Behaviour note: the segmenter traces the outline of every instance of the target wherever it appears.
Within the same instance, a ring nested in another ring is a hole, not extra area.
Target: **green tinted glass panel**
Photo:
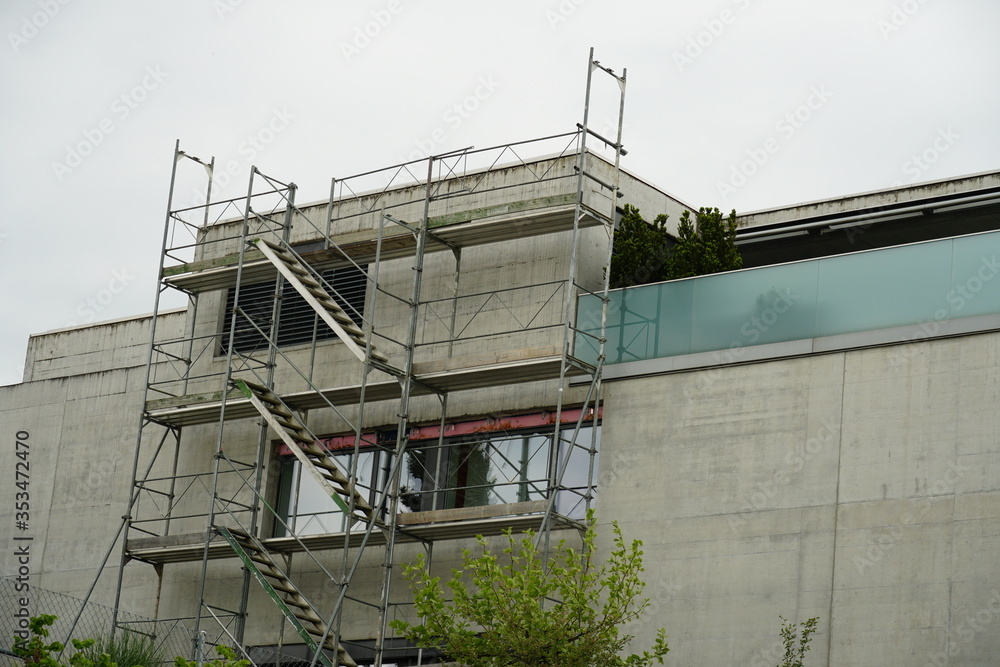
[[[935,310],[946,305],[945,297],[950,276],[951,240],[892,248],[818,260],[820,281],[816,336],[825,336],[913,324],[933,319]]]
[[[696,306],[693,310],[694,326],[693,353],[809,338],[813,336],[816,307],[817,269],[815,261],[770,267],[766,270],[754,270],[714,275],[693,279]]]
[[[981,315],[1000,313],[1000,231],[911,245],[616,290],[609,295],[606,356],[609,364],[821,337]],[[596,335],[600,330],[600,299],[587,295],[580,298],[581,328]],[[597,339],[580,335],[577,339],[577,355],[593,364],[597,357]]]
[[[947,290],[939,307],[946,309],[950,318],[961,318],[1000,312],[1000,248],[1000,233],[973,236],[954,239],[952,272]]]

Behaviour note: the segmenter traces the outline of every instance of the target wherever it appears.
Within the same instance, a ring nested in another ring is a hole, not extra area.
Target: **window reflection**
[[[589,449],[593,444],[599,451],[600,427],[583,426],[572,444],[574,424],[561,428],[558,447],[553,447],[554,429],[550,427],[516,433],[492,432],[439,441],[412,442],[402,461],[399,511],[407,513],[521,503],[548,499],[551,474],[562,474],[562,482],[556,490],[556,512],[574,518],[581,518],[585,513],[588,491],[592,499],[597,460],[595,455],[593,473]],[[283,467],[278,511],[295,534],[306,535],[343,532],[346,528],[344,515],[309,474],[303,475],[297,460],[289,456]],[[391,454],[382,450],[373,449],[359,453],[358,461],[358,488],[373,507],[379,504],[388,478]],[[353,450],[332,455],[345,472],[349,471],[353,456]],[[287,534],[279,524],[276,535]]]

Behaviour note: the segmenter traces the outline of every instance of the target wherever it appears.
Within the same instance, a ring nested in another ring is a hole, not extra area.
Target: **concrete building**
[[[385,622],[412,613],[398,567],[426,552],[436,570],[447,573],[476,535],[531,528],[575,540],[586,508],[644,542],[650,611],[633,631],[644,646],[663,625],[671,638],[670,664],[767,665],[776,663],[779,618],[821,617],[809,665],[989,665],[1000,655],[1000,580],[994,555],[1000,545],[1000,450],[996,404],[1000,364],[1000,172],[742,215],[739,240],[747,268],[740,271],[609,291],[605,281],[614,216],[627,203],[675,223],[688,205],[623,170],[585,147],[583,130],[536,143],[467,152],[333,182],[330,201],[298,206],[294,187],[255,171],[248,197],[189,209],[170,207],[162,256],[162,290],[183,293],[189,305],[131,319],[39,334],[29,341],[24,382],[0,389],[3,469],[24,472],[0,491],[0,521],[10,536],[4,562],[4,636],[17,630],[21,608],[42,614],[35,591],[52,591],[116,608],[120,628],[139,616],[167,622],[194,645],[238,641],[260,665],[300,659],[325,642],[327,663],[430,664],[438,658],[403,646]],[[196,166],[180,151],[174,164]],[[32,588],[17,591],[19,572]]]

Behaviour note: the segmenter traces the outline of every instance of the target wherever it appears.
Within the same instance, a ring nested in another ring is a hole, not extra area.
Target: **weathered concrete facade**
[[[627,537],[644,540],[650,612],[635,632],[641,646],[663,625],[671,638],[673,664],[774,665],[779,614],[794,620],[821,617],[809,661],[829,665],[987,665],[1000,653],[1000,580],[992,553],[1000,537],[996,396],[1000,362],[1000,324],[984,317],[935,324],[921,335],[854,333],[837,349],[783,342],[732,357],[704,351],[673,367],[660,358],[613,365],[605,382],[597,510],[600,524],[619,521]],[[13,470],[18,459],[14,438],[26,433],[31,471],[31,584],[82,598],[121,522],[133,485],[132,456],[142,411],[149,317],[43,334],[30,339],[24,383],[0,389],[0,430],[11,443],[0,455],[0,468]],[[420,311],[414,373],[420,377],[450,376],[506,362],[534,361],[559,355],[568,294],[553,285],[569,270],[571,232],[562,227],[572,206],[573,159],[543,158],[530,167],[563,179],[538,183],[521,166],[484,172],[493,188],[488,195],[433,201],[428,214],[434,232],[463,246],[457,291],[455,256],[444,246],[426,254],[423,299],[448,305]],[[138,465],[150,480],[177,479],[169,528],[134,543],[121,587],[121,608],[156,618],[190,617],[198,603],[202,561],[189,550],[201,548],[211,498],[205,475],[214,466],[219,423],[192,417],[183,425],[178,458],[153,459],[158,441],[145,433]],[[220,345],[240,221],[204,227],[196,254],[169,279],[200,294],[197,309],[161,314],[158,327],[165,340],[199,340],[183,393],[150,400],[144,408],[154,418],[207,409],[222,396],[226,358]],[[886,195],[857,197],[747,216],[748,230],[770,233],[768,253],[780,253],[782,227],[818,219],[830,241],[830,226],[877,209],[869,239],[878,239],[878,218],[893,216],[892,206],[937,205],[941,197],[986,199],[975,225],[1000,224],[988,198],[1000,187],[995,174]],[[446,416],[452,421],[548,410],[561,392],[568,406],[584,402],[586,376],[563,387],[550,375],[451,391]],[[273,387],[294,396],[310,386],[292,367],[312,368],[311,383],[322,388],[345,388],[360,382],[364,369],[340,340],[284,347]],[[345,225],[330,232],[362,261],[375,240],[380,197],[400,220],[416,221],[424,214],[414,202],[423,186],[408,186],[334,204],[334,217]],[[312,552],[282,551],[296,582],[318,608],[331,608],[341,589],[325,571],[342,567],[343,551],[332,540]],[[408,305],[369,290],[366,310],[389,342],[379,342],[392,364],[400,362]],[[578,290],[597,290],[603,279],[607,237],[603,225],[587,223],[578,245]],[[237,604],[245,577],[240,561],[213,551],[204,597],[223,607]],[[281,618],[262,588],[250,586],[245,633],[247,644],[277,645]],[[624,173],[619,207],[632,202],[648,215],[666,211],[675,225],[686,205]],[[249,416],[224,422],[224,454],[236,460],[254,460],[258,450],[258,420]],[[412,260],[400,237],[380,265],[379,285],[405,295],[413,278]],[[367,550],[351,585],[351,596],[367,600],[379,597],[385,554],[381,546]],[[343,434],[358,415],[357,404],[309,412],[308,427],[319,435]],[[377,610],[357,603],[343,618],[343,637],[367,641],[376,635]],[[292,241],[306,248],[326,222],[326,202],[301,208],[307,219],[293,226]],[[434,541],[434,568],[444,574],[458,563],[471,534]],[[391,428],[398,416],[398,402],[386,399],[365,403],[363,428]],[[276,505],[284,456],[268,446],[260,495]],[[411,423],[434,425],[444,411],[436,396],[418,395],[409,406]],[[0,535],[17,537],[14,480],[0,490]],[[117,550],[91,599],[114,603]],[[613,205],[596,180],[585,186],[583,205],[597,211]],[[397,544],[394,563],[410,562],[424,549],[413,542]],[[468,336],[447,343],[447,316],[453,314]],[[263,519],[259,537],[280,548],[274,520]],[[152,371],[168,388],[175,365],[162,359]],[[590,155],[590,174],[608,181],[610,165]],[[240,480],[220,477],[219,493],[240,497]],[[271,275],[256,256],[245,262],[254,280]],[[17,575],[17,553],[6,549],[2,575]],[[161,507],[139,503],[133,518],[153,520]],[[395,576],[392,602],[405,601],[405,585]],[[329,258],[315,263],[322,268],[345,264]],[[180,342],[163,347],[185,357]],[[483,297],[507,289],[503,299]]]
[[[822,619],[809,661],[820,665],[990,665],[1000,651],[994,624],[1000,622],[1000,583],[994,555],[1000,535],[996,398],[1000,358],[1000,334],[992,333],[613,382],[607,391],[600,489],[602,518],[617,518],[627,534],[644,539],[656,622],[670,631],[675,664],[775,665],[777,617]],[[951,647],[951,662],[933,662]],[[653,630],[644,626],[639,639],[650,640]]]
[[[145,366],[148,355],[150,317],[145,317],[35,335],[29,341],[24,383],[0,388],[0,419],[8,446],[3,448],[0,466],[11,473],[2,493],[2,533],[9,547],[17,536],[31,535],[30,584],[81,598],[85,594],[127,508],[132,478],[132,457],[143,395]],[[26,480],[30,507],[26,530],[16,528],[16,494],[26,492],[14,484]],[[179,335],[187,315],[181,311],[162,315],[160,326]],[[13,547],[4,551],[3,575],[17,574],[19,567]],[[14,477],[18,460],[28,464],[28,479]],[[102,589],[98,595],[101,602],[112,602],[114,590]],[[16,441],[26,433],[27,448],[17,448]],[[28,452],[27,459],[17,457],[18,452]]]

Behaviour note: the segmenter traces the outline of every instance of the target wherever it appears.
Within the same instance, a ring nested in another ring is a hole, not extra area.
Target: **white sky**
[[[628,69],[624,167],[693,205],[745,211],[1000,168],[1000,44],[1000,4],[993,0],[712,0],[704,2],[569,0],[319,2],[315,0],[4,0],[0,6],[0,184],[0,307],[0,385],[20,381],[28,334],[84,323],[151,312],[174,142],[190,153],[237,166],[237,175],[216,193],[234,197],[245,191],[250,164],[300,187],[298,202],[326,197],[331,176],[341,177],[406,160],[438,131],[434,153],[467,146],[483,147],[571,130],[581,118],[588,49],[607,67]],[[600,126],[616,101],[614,89],[599,86],[594,124]],[[762,163],[745,181],[733,172],[752,154]],[[254,148],[247,138],[270,139]],[[719,183],[741,186],[723,193]]]

